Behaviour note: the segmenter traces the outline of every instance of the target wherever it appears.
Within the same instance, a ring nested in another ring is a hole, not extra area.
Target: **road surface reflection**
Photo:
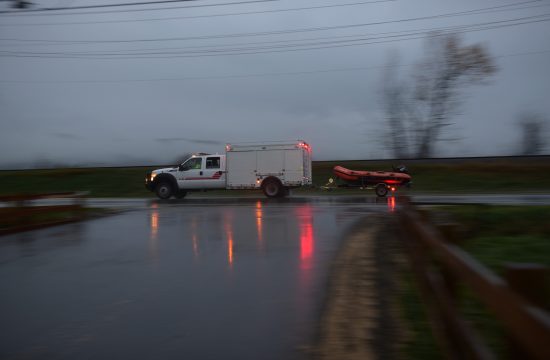
[[[306,270],[311,268],[314,247],[313,224],[312,214],[311,207],[308,203],[297,208],[296,211],[297,218],[299,219],[300,243],[300,251],[301,269]]]
[[[198,259],[202,241],[222,236],[226,243],[226,261],[231,268],[235,260],[235,227],[239,234],[246,231],[249,220],[254,219],[256,230],[254,235],[257,241],[256,249],[259,254],[264,252],[268,244],[264,244],[264,231],[266,231],[272,249],[277,248],[289,239],[281,239],[277,234],[283,232],[285,237],[292,233],[298,233],[300,267],[305,270],[312,267],[315,244],[312,208],[311,204],[302,204],[295,207],[294,216],[296,220],[281,224],[270,221],[267,224],[268,228],[264,229],[264,212],[262,203],[259,201],[255,204],[252,216],[238,213],[237,217],[233,208],[223,209],[222,218],[222,232],[217,235],[212,233],[211,227],[207,232],[212,235],[202,237],[200,233],[205,231],[201,225],[202,218],[195,214],[187,218],[189,235],[183,238],[190,238],[194,257]],[[160,216],[158,204],[152,204],[149,213],[149,225],[150,229],[149,244],[149,256],[153,259],[158,259],[159,253],[159,242]],[[247,238],[252,234],[246,234]]]
[[[150,226],[149,249],[149,253],[150,259],[154,261],[158,261],[159,254],[158,247],[158,242],[159,220],[159,215],[158,204],[151,204],[150,221]]]
[[[199,246],[198,241],[199,243],[198,226],[198,217],[194,214],[191,219],[191,235],[193,248],[193,252],[195,260],[198,260],[199,256]]]
[[[0,254],[0,275],[5,296],[0,297],[1,358],[57,358],[264,359],[297,359],[296,348],[307,343],[313,335],[314,324],[322,302],[329,264],[335,253],[341,236],[354,221],[373,212],[388,211],[386,203],[370,205],[342,203],[338,204],[290,203],[255,201],[247,204],[227,204],[209,205],[152,203],[148,208],[88,222],[81,228],[76,242],[69,226],[29,233],[36,241],[21,243],[16,236],[4,237]],[[32,249],[32,255],[21,251],[23,247]]]
[[[262,202],[257,200],[256,204],[256,208],[255,213],[256,217],[257,233],[258,243],[258,247],[260,251],[263,251],[263,244],[262,223]]]
[[[389,212],[395,212],[396,200],[394,196],[391,196],[387,198],[387,201]]]
[[[233,234],[234,236],[233,229],[233,223],[234,219],[233,212],[229,210],[224,210],[223,215],[223,225],[225,233],[227,244],[227,261],[230,269],[234,268],[233,267],[234,255],[234,241]]]

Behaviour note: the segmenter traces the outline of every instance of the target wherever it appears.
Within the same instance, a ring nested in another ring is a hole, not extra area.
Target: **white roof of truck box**
[[[302,140],[297,140],[293,141],[270,142],[254,143],[246,143],[226,144],[226,152],[237,151],[250,151],[273,150],[286,150],[295,149],[303,147],[307,144]]]

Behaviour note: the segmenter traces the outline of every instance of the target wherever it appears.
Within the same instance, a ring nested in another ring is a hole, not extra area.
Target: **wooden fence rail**
[[[404,235],[406,246],[423,300],[427,306],[433,332],[449,359],[491,359],[496,358],[476,332],[458,312],[457,287],[461,283],[467,286],[505,328],[512,358],[535,359],[550,359],[550,318],[544,293],[550,273],[548,268],[532,264],[517,264],[507,267],[507,281],[499,277],[455,244],[446,240],[441,231],[431,224],[411,205],[405,205],[399,213],[399,217],[405,231]]]
[[[84,192],[64,192],[62,193],[28,194],[18,195],[0,196],[0,202],[4,202],[4,206],[0,208],[0,235],[4,235],[23,231],[32,230],[44,227],[78,221],[82,219],[83,214],[82,210],[84,206],[84,196],[88,194]],[[37,203],[35,201],[45,199],[66,199],[71,202],[67,204],[66,202],[54,205]],[[47,213],[54,213],[58,214],[65,213],[61,218],[53,219],[47,217]],[[37,219],[36,216],[42,216]]]

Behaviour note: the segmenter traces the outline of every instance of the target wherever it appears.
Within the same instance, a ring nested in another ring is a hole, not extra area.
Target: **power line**
[[[125,49],[93,51],[83,51],[68,53],[67,54],[83,55],[96,54],[99,52],[103,52],[113,54],[128,52],[135,55],[135,52],[148,51],[160,51],[175,50],[224,48],[232,46],[242,46],[257,45],[276,44],[295,43],[299,44],[300,42],[325,40],[346,39],[350,39],[354,40],[358,38],[370,37],[383,35],[400,34],[405,35],[414,32],[421,32],[425,33],[437,31],[451,31],[475,25],[485,25],[488,23],[478,23],[480,24],[459,25],[448,27],[439,27],[423,28],[411,30],[406,30],[386,32],[360,34],[304,38],[298,39],[289,39],[239,43],[218,44],[206,45],[198,45],[174,47]],[[37,44],[46,46],[59,45],[67,46],[68,45],[82,45],[80,44]],[[45,54],[42,52],[33,52],[37,54]],[[23,45],[27,46],[27,44],[15,44],[18,45]],[[5,50],[0,50],[5,52]]]
[[[115,10],[96,11],[86,12],[66,12],[49,14],[50,11],[72,10],[76,9],[116,7],[128,6],[149,5],[165,3],[172,3],[196,1],[198,0],[166,0],[164,1],[155,1],[136,3],[110,4],[96,5],[92,5],[77,7],[55,8],[49,8],[33,9],[21,11],[15,11],[11,10],[7,11],[0,11],[0,15],[5,16],[55,16],[78,15],[101,14],[111,13],[132,12],[154,11],[180,9],[191,8],[197,8],[212,7],[236,5],[251,4],[258,3],[275,2],[280,0],[256,0],[238,1],[225,3],[205,4],[181,6],[150,8]]]
[[[24,27],[33,26],[48,26],[71,25],[107,24],[110,23],[126,23],[141,22],[160,21],[173,20],[192,19],[203,18],[220,17],[246,15],[250,15],[274,13],[285,12],[299,11],[340,7],[356,6],[361,5],[380,3],[393,2],[398,0],[375,0],[373,1],[365,1],[350,3],[313,6],[292,8],[252,11],[216,14],[200,15],[153,18],[120,20],[87,21],[81,22],[44,23],[16,24],[0,24],[0,26],[26,26]]]
[[[113,83],[133,83],[156,82],[174,82],[200,80],[218,80],[231,79],[248,78],[297,75],[305,75],[325,73],[341,72],[360,71],[377,69],[413,66],[417,64],[408,63],[410,64],[369,66],[336,68],[315,70],[287,72],[258,73],[248,74],[241,74],[214,76],[200,76],[173,78],[128,79],[118,80],[95,80],[90,79],[86,80],[45,80],[41,81],[25,80],[0,80],[0,83],[13,84],[75,84],[88,83],[92,84]],[[550,49],[545,50],[514,53],[498,55],[493,57],[500,58],[550,53]]]
[[[307,45],[307,41],[333,40],[340,39],[351,39],[348,41],[353,41],[366,40],[366,37],[377,40],[376,36],[389,35],[399,35],[404,36],[422,33],[441,32],[441,31],[448,32],[471,29],[477,27],[511,22],[526,19],[524,18],[509,19],[487,22],[441,27],[420,28],[416,29],[386,32],[346,35],[318,37],[313,37],[297,39],[289,39],[239,43],[200,45],[173,47],[162,47],[130,49],[104,50],[69,52],[35,52],[27,51],[13,52],[4,50],[0,50],[0,52],[42,55],[51,54],[78,55],[124,55],[125,53],[129,55],[139,55],[140,52],[149,51],[164,51],[177,50],[179,51],[193,49],[221,49],[229,47],[238,47],[256,45],[279,44],[285,44]],[[66,44],[54,44],[53,45],[80,45],[78,44]],[[546,15],[537,15],[537,17]],[[46,44],[50,47],[52,44]]]
[[[150,8],[116,10],[89,11],[83,12],[64,12],[51,14],[50,11],[60,11],[62,8],[48,8],[19,11],[8,10],[0,11],[0,16],[15,16],[19,17],[24,16],[55,16],[78,15],[87,15],[106,14],[154,11],[200,8],[237,5],[242,5],[280,1],[280,0],[245,0],[225,3],[206,4],[179,6],[169,6]],[[198,1],[196,0],[168,0],[166,1],[153,1],[141,3],[143,5],[148,4],[152,5],[157,4],[173,2],[183,2]],[[98,5],[88,5],[89,8],[99,7],[124,6],[135,6],[139,3],[132,4],[128,3],[118,5],[114,4]],[[63,10],[79,9],[76,7],[70,7]]]
[[[21,52],[0,51],[0,57],[33,58],[56,58],[79,59],[107,59],[111,60],[122,59],[157,59],[207,57],[245,55],[269,53],[290,52],[344,47],[386,43],[424,38],[426,31],[417,31],[393,35],[347,40],[337,40],[313,43],[291,44],[272,45],[243,48],[217,49],[211,49],[172,53],[168,52],[134,53],[95,53],[91,54],[85,53],[49,52]],[[462,33],[502,28],[546,21],[550,21],[550,13],[535,16],[497,21],[464,26],[455,28],[447,29],[447,33],[450,31],[457,33]],[[533,20],[532,18],[539,18],[544,17],[547,18]],[[526,19],[532,19],[527,21],[520,21]]]
[[[323,43],[315,44],[306,44],[299,48],[288,46],[242,49],[231,49],[224,51],[207,51],[200,53],[185,53],[177,55],[148,54],[142,55],[126,55],[115,57],[99,57],[75,55],[53,54],[46,55],[42,54],[10,54],[0,55],[0,57],[33,58],[68,59],[84,59],[117,60],[122,59],[126,60],[131,59],[163,59],[186,58],[229,56],[290,52],[337,48],[397,42],[401,41],[410,40],[421,39],[425,37],[425,33],[416,33],[414,34],[406,34],[399,37],[388,40],[372,41],[377,39],[376,38],[365,41],[361,39],[354,43],[342,43],[334,42],[337,44],[328,45]],[[459,33],[494,29],[509,26],[513,26],[542,21],[550,21],[550,18],[548,19],[505,25],[457,31]]]
[[[33,12],[57,11],[74,10],[78,10],[100,8],[122,7],[127,6],[136,6],[158,4],[171,3],[188,2],[197,0],[160,0],[158,1],[137,2],[129,3],[118,3],[90,5],[86,5],[70,7],[61,7],[41,8],[21,10],[8,10],[0,11],[0,13],[5,14],[17,14]]]
[[[207,39],[230,38],[275,35],[294,33],[299,33],[353,28],[395,23],[400,23],[451,17],[470,15],[477,12],[497,9],[510,6],[514,6],[518,4],[503,5],[483,8],[465,11],[447,13],[418,17],[356,24],[339,25],[333,26],[305,28],[291,29],[271,31],[225,34],[164,38],[137,39],[121,40],[62,40],[32,39],[0,38],[0,41],[27,42],[59,44],[67,43],[76,44],[107,43],[123,43],[146,42],[172,41],[202,40]],[[534,1],[527,1],[519,4],[530,3]]]
[[[155,51],[178,50],[209,48],[222,48],[232,46],[240,46],[291,43],[296,43],[308,41],[343,39],[353,39],[383,35],[400,34],[406,35],[416,32],[426,32],[424,33],[443,31],[454,31],[477,26],[489,25],[525,19],[524,17],[504,20],[471,24],[457,25],[446,27],[435,27],[396,31],[361,34],[303,38],[299,39],[289,39],[265,41],[253,42],[221,44],[200,45],[173,47],[128,49],[106,50],[101,51],[112,54],[128,52]],[[51,44],[49,43],[41,44],[32,44],[32,46],[37,46],[41,45],[45,46],[60,45],[64,46],[71,45],[82,45],[78,43],[57,43]],[[79,52],[69,53],[76,55],[96,54],[99,51],[81,51]],[[28,46],[24,43],[22,44],[11,44],[8,46]],[[542,15],[536,15],[536,17]]]

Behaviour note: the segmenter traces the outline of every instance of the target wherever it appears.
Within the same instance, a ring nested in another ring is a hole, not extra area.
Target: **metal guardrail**
[[[490,350],[473,327],[462,317],[458,309],[458,284],[465,284],[479,301],[480,300],[505,329],[508,347],[511,358],[532,359],[550,359],[550,316],[548,304],[550,269],[536,264],[509,264],[506,268],[506,279],[502,279],[455,244],[457,237],[443,235],[451,234],[452,224],[439,229],[432,225],[411,204],[406,204],[399,213],[400,220],[406,233],[404,237],[409,258],[424,302],[427,308],[434,335],[449,359],[494,359],[495,355]]]

